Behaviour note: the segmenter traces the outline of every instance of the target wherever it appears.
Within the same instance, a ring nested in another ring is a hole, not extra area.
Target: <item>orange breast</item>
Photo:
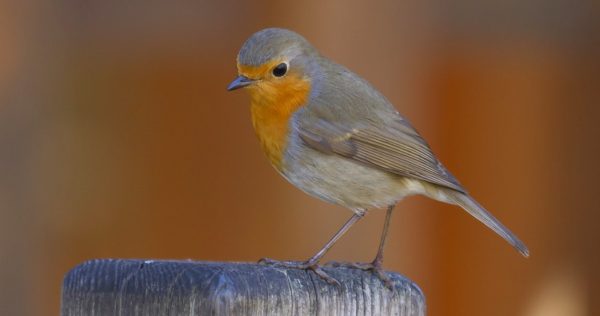
[[[252,122],[256,133],[263,149],[271,163],[280,171],[282,171],[283,165],[283,155],[287,145],[288,140],[290,120],[295,111],[305,104],[307,101],[310,89],[310,80],[290,73],[286,77],[274,80],[260,82],[248,88],[251,98],[251,106]]]

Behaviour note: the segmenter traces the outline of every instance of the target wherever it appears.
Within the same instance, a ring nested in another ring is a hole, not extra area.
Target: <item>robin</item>
[[[458,205],[499,235],[526,257],[530,254],[527,247],[510,231],[471,197],[460,183],[437,159],[426,142],[386,98],[366,81],[346,68],[321,55],[306,39],[293,31],[277,28],[268,28],[253,34],[243,45],[237,57],[238,76],[226,89],[230,91],[244,87],[250,94],[252,123],[261,145],[269,161],[281,175],[298,188],[312,196],[350,209],[354,214],[325,245],[312,258],[302,262],[261,259],[262,263],[297,269],[310,269],[330,283],[338,283],[321,269],[319,261],[341,236],[366,214],[367,210],[387,207],[386,217],[376,258],[370,263],[351,263],[346,265],[374,272],[389,287],[392,282],[382,269],[384,247],[392,212],[397,202],[410,195],[420,194],[441,202]]]

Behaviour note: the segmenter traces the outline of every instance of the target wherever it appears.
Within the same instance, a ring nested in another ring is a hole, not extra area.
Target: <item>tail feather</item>
[[[529,257],[529,251],[526,245],[497,219],[471,197],[463,193],[452,191],[445,194],[452,202],[460,206],[470,214],[495,232],[503,238],[521,253],[525,257]]]

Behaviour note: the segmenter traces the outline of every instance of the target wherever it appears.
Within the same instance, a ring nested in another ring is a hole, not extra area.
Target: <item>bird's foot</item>
[[[306,270],[311,270],[321,278],[330,284],[337,285],[339,286],[340,284],[337,280],[326,273],[320,266],[317,261],[307,260],[309,261],[281,261],[268,258],[263,258],[258,261],[259,264],[272,266],[277,267],[293,269]]]
[[[388,289],[393,290],[393,283],[390,277],[386,273],[382,267],[382,261],[377,259],[372,262],[368,263],[356,262],[336,262],[334,261],[326,263],[325,266],[337,268],[338,267],[342,267],[358,269],[365,271],[370,271],[378,277],[384,284]]]

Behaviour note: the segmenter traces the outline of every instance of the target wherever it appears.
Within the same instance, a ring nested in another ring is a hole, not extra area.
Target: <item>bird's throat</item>
[[[288,142],[290,121],[293,115],[298,109],[306,104],[310,90],[310,84],[309,80],[297,77],[289,76],[289,78],[276,82],[267,82],[261,83],[249,89],[251,100],[251,106],[252,122],[256,133],[263,149],[268,158],[275,168],[282,172],[284,166],[283,159],[285,150]]]

